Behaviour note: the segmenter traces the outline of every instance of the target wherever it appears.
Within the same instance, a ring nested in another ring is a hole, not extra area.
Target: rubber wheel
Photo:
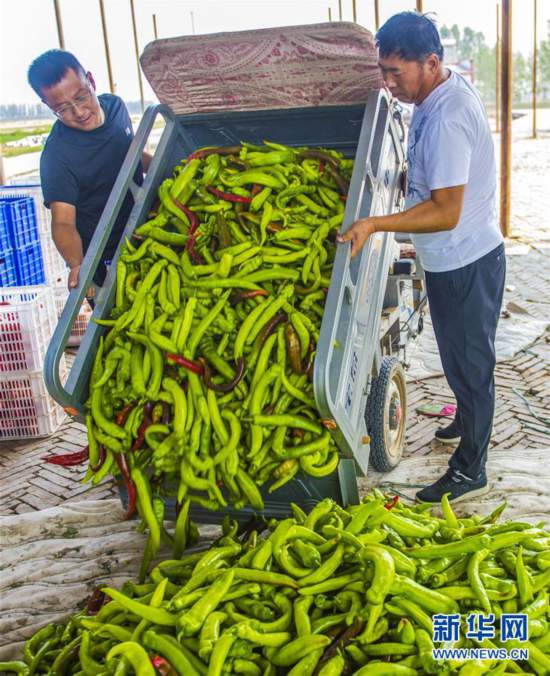
[[[407,401],[406,400],[406,382],[403,367],[396,357],[383,356],[379,376],[372,381],[366,409],[366,424],[370,439],[370,462],[374,469],[381,472],[387,472],[397,466],[402,456],[405,438]]]

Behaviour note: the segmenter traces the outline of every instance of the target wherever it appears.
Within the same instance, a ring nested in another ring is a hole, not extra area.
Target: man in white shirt
[[[503,242],[496,215],[496,173],[493,143],[486,114],[478,93],[468,81],[443,66],[443,50],[437,28],[429,18],[414,12],[404,12],[391,17],[376,34],[380,67],[390,93],[401,101],[415,104],[408,140],[408,180],[406,210],[394,215],[368,218],[357,221],[338,240],[352,243],[352,257],[358,253],[372,233],[383,231],[409,233],[426,274],[426,284],[432,320],[445,375],[457,401],[457,415],[449,427],[436,431],[436,437],[448,443],[458,442],[445,476],[417,493],[417,499],[437,503],[446,492],[452,500],[466,499],[487,492],[486,462],[494,411],[495,334],[501,307],[506,268]]]

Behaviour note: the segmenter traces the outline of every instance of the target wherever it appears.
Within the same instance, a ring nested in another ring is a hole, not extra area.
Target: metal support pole
[[[533,107],[532,124],[532,138],[537,139],[537,64],[538,50],[537,39],[538,41],[537,32],[537,0],[533,0],[534,6],[534,31],[533,54],[532,90],[532,103]]]
[[[374,0],[375,23],[375,29],[378,30],[380,25],[380,15],[379,0]]]
[[[110,54],[106,20],[104,5],[104,0],[99,0],[100,9],[104,42],[105,51],[108,74],[109,83],[110,87],[110,91],[113,95],[115,92],[115,85],[113,77]]]
[[[139,49],[137,29],[135,13],[134,0],[130,0],[130,4],[132,20],[134,40],[136,62],[137,66],[138,78],[140,93],[140,98],[141,108],[142,114],[144,111],[144,97],[142,77],[140,64],[139,57]]]
[[[328,16],[329,22],[332,22],[332,12],[331,7],[328,7]]]
[[[60,49],[65,50],[65,44],[63,30],[62,20],[60,8],[59,4],[59,0],[54,0],[54,5],[56,20],[57,30]]]
[[[342,0],[338,0],[339,14],[339,21],[342,21],[343,17],[342,6]]]
[[[357,23],[357,15],[356,0],[352,0],[353,21],[353,22]]]
[[[194,35],[196,34],[195,27],[194,17],[194,13],[192,10],[190,13],[192,29],[192,34]]]
[[[500,5],[497,0],[496,9],[497,24],[495,53],[496,61],[496,86],[495,90],[496,100],[496,105],[495,109],[496,119],[495,129],[496,133],[500,133],[500,98],[501,94],[500,91],[501,69],[501,26]]]
[[[2,154],[0,152],[0,185],[6,185],[7,183]]]
[[[157,22],[156,18],[156,14],[153,14],[152,17],[153,22],[153,26],[154,36],[155,40],[158,39]]]
[[[416,0],[416,11],[421,14],[423,13],[423,0]]]
[[[500,204],[500,221],[503,234],[506,238],[511,235],[510,212],[511,188],[511,148],[512,136],[511,132],[512,112],[512,0],[502,0],[502,68],[501,91],[501,139]]]

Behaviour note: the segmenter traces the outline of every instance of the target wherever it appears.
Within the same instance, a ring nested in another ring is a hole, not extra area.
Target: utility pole
[[[60,49],[65,50],[65,45],[61,15],[59,3],[59,0],[54,0],[54,5],[56,20],[58,36],[59,43]]]
[[[379,0],[374,0],[375,23],[375,29],[378,30],[380,25],[380,15]]]
[[[532,103],[533,107],[532,128],[532,138],[537,139],[537,59],[538,55],[537,34],[537,0],[533,0],[534,8],[534,32],[533,55],[532,89]]]
[[[500,91],[501,69],[501,24],[500,5],[498,0],[497,0],[496,9],[497,25],[495,53],[496,61],[496,118],[495,130],[498,134],[500,131],[500,98],[501,94]]]
[[[136,62],[137,66],[138,78],[140,93],[141,110],[143,115],[144,109],[144,97],[142,77],[140,64],[139,57],[139,49],[137,29],[135,13],[134,0],[130,0],[130,4],[134,38],[135,52]]]
[[[104,0],[99,0],[100,9],[104,42],[106,59],[110,89],[110,91],[113,95],[115,92],[115,85],[113,77],[110,54],[106,20],[104,5]]]
[[[342,8],[342,0],[338,0],[339,12],[339,21],[342,21],[343,17]]]
[[[512,111],[512,0],[502,0],[502,70],[501,93],[501,141],[500,202],[500,219],[502,232],[505,237],[509,237],[511,233],[510,214],[511,190],[511,147],[512,137],[511,133]]]
[[[353,22],[357,23],[357,15],[356,0],[352,0],[353,21]]]
[[[154,14],[152,15],[153,25],[154,37],[156,41],[158,39],[157,22],[156,18],[156,14]]]

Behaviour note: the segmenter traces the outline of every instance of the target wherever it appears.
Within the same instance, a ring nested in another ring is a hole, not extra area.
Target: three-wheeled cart
[[[48,390],[57,401],[80,418],[84,414],[93,359],[104,328],[90,321],[66,383],[60,381],[59,366],[73,322],[99,263],[113,225],[128,189],[136,200],[123,235],[130,237],[136,227],[145,221],[156,200],[158,186],[188,154],[201,147],[232,145],[245,141],[258,145],[265,139],[288,145],[333,148],[356,160],[346,205],[343,230],[367,215],[391,214],[404,208],[404,131],[399,114],[382,87],[371,33],[360,26],[342,22],[161,40],[148,44],[141,58],[143,69],[162,104],[146,110],[81,267],[79,287],[71,292],[46,356],[45,375]],[[292,501],[307,509],[327,495],[344,504],[358,502],[357,475],[366,476],[370,459],[375,468],[386,471],[397,464],[402,452],[406,423],[406,386],[402,362],[407,342],[419,330],[424,299],[421,276],[415,276],[413,266],[398,261],[399,247],[390,233],[376,233],[353,261],[349,245],[338,246],[314,364],[314,393],[321,417],[329,422],[342,455],[338,470],[320,480],[300,474],[271,495],[264,493],[266,517],[286,516]],[[159,120],[165,125],[142,187],[132,180],[151,133]],[[117,253],[96,302],[93,318],[107,318],[114,302]],[[191,516],[199,522],[217,522],[225,515],[195,508]],[[242,520],[253,515],[250,507],[235,513],[230,507],[229,514]]]

